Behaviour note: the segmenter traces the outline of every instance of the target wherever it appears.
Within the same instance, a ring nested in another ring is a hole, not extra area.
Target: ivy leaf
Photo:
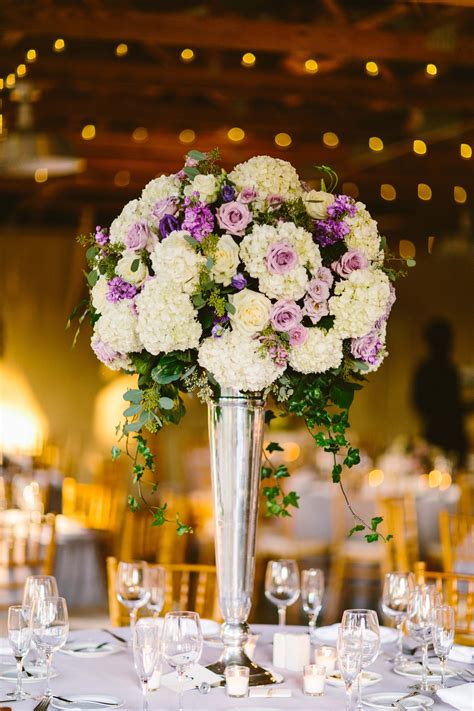
[[[296,492],[292,491],[283,497],[283,502],[285,506],[292,506],[298,508],[299,508],[299,501],[300,497]]]
[[[121,450],[118,446],[114,444],[112,447],[111,452],[112,461],[114,461],[119,458],[121,454]]]
[[[162,505],[164,506],[159,507],[154,511],[153,515],[152,526],[162,526],[166,521],[165,515],[165,511],[167,507],[167,504]]]
[[[383,518],[379,516],[375,517],[374,516],[371,520],[371,527],[373,531],[376,531],[379,524],[383,522]]]
[[[332,479],[333,483],[339,483],[340,481],[342,470],[342,466],[339,464],[335,464],[332,469]]]
[[[277,418],[276,417],[276,416],[272,410],[266,410],[265,415],[265,423],[266,425],[270,425],[271,421]]]
[[[365,537],[368,543],[378,542],[380,535],[377,533],[373,533],[371,534],[366,534]]]
[[[139,464],[135,464],[133,468],[134,478],[134,480],[133,478],[134,483],[138,483],[141,479],[143,477],[144,471],[144,466]]]
[[[176,514],[176,531],[178,536],[181,536],[189,533],[189,534],[193,533],[193,531],[192,527],[187,525],[180,521],[179,514]]]
[[[278,443],[274,442],[271,442],[267,445],[266,450],[267,452],[271,453],[275,451],[283,452],[284,450]]]
[[[261,468],[260,475],[261,480],[272,477],[272,470],[270,467],[266,466],[262,466]]]
[[[361,524],[358,524],[351,528],[348,534],[349,538],[350,537],[355,533],[364,530],[365,526]]]
[[[167,397],[160,397],[159,402],[159,407],[162,409],[166,410],[170,410],[174,408],[174,402],[171,398]]]
[[[281,464],[277,467],[277,468],[274,474],[275,479],[277,479],[286,478],[290,476],[288,469],[285,465]]]
[[[133,495],[129,495],[128,498],[128,505],[133,512],[135,512],[139,510],[139,505],[136,499]]]

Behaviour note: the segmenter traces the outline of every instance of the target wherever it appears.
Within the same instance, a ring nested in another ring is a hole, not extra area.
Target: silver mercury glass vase
[[[262,395],[246,395],[236,390],[223,390],[219,401],[209,404],[208,415],[215,526],[215,542],[219,604],[224,621],[221,632],[224,649],[221,659],[207,668],[222,675],[228,665],[236,664],[250,668],[250,685],[256,685],[276,683],[275,676],[250,660],[244,650],[249,630],[247,619],[251,609],[255,566],[255,550],[261,461],[263,440],[265,401]]]

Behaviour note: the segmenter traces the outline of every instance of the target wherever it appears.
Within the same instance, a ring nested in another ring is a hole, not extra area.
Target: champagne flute
[[[413,573],[394,572],[386,574],[384,582],[382,598],[382,609],[385,615],[394,621],[398,630],[397,646],[398,650],[395,659],[395,663],[399,663],[403,661],[403,624],[406,619],[408,612],[408,605],[411,593],[415,586],[415,579]]]
[[[160,565],[148,565],[148,580],[150,596],[148,603],[148,607],[153,613],[153,617],[157,618],[159,616],[164,604],[166,584],[166,571],[164,567]]]
[[[434,650],[440,660],[441,672],[441,688],[445,689],[446,683],[446,662],[454,642],[455,630],[455,611],[453,607],[446,605],[434,608],[432,618],[431,631]]]
[[[31,575],[26,578],[24,588],[22,605],[28,606],[32,609],[36,598],[55,597],[59,596],[57,582],[55,576],[45,575]],[[38,649],[38,654],[31,666],[40,669],[44,669],[46,664],[46,660],[42,651]]]
[[[31,610],[30,606],[16,605],[8,607],[8,637],[17,665],[17,682],[16,689],[13,695],[13,700],[23,700],[29,696],[22,689],[23,668],[24,659],[30,648],[32,634],[31,625]]]
[[[177,670],[179,686],[178,699],[178,711],[183,711],[183,686],[186,669],[199,661],[202,652],[203,638],[199,615],[194,612],[185,611],[183,612],[168,612],[165,617],[162,634],[162,653],[164,658],[170,666]]]
[[[116,575],[116,594],[119,602],[129,609],[131,632],[133,641],[133,633],[136,621],[138,609],[146,605],[150,598],[150,593],[148,581],[148,566],[146,562],[142,561],[137,561],[133,562],[119,562]]]
[[[376,659],[380,649],[380,630],[377,616],[375,611],[367,609],[353,609],[344,611],[341,623],[342,634],[356,646],[360,639],[361,649],[361,660],[360,671],[357,677],[357,700],[356,711],[363,711],[361,692],[361,677],[363,670],[372,664]]]
[[[314,633],[316,626],[317,619],[322,606],[322,602],[324,591],[324,575],[322,570],[313,568],[302,571],[301,582],[301,592],[302,604],[304,611],[308,614],[309,622],[309,628],[310,638],[314,637]]]
[[[432,586],[424,585],[416,585],[411,594],[409,600],[407,618],[407,625],[410,632],[415,639],[421,642],[423,647],[422,666],[422,678],[419,687],[422,691],[429,691],[429,686],[427,681],[428,671],[428,648],[431,637],[431,624],[433,611],[439,598],[436,592]]]
[[[362,634],[360,629],[360,635],[356,630],[352,630],[348,634],[341,625],[338,632],[337,645],[336,647],[337,651],[338,667],[345,685],[346,695],[346,711],[351,711],[352,707],[352,695],[353,683],[358,677],[361,670],[362,660]]]
[[[265,581],[265,595],[272,603],[276,605],[278,610],[279,626],[284,627],[286,623],[286,608],[294,603],[298,598],[300,593],[299,582],[299,572],[297,562],[294,560],[281,559],[276,561],[270,560],[267,565]]]
[[[155,619],[145,618],[136,623],[134,630],[133,643],[134,665],[141,683],[143,696],[143,711],[148,711],[148,684],[160,661],[161,652],[160,647],[160,628]]]
[[[37,598],[34,603],[32,611],[31,620],[32,633],[36,646],[45,653],[46,659],[47,683],[45,692],[45,696],[52,696],[50,676],[51,676],[51,666],[53,654],[66,643],[69,631],[68,614],[66,602],[64,598],[60,597],[47,597],[45,598]]]

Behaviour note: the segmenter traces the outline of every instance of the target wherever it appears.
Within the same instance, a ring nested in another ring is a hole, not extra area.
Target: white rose
[[[303,199],[308,215],[314,219],[325,219],[328,217],[327,213],[327,209],[334,201],[334,195],[323,191],[310,190],[309,192],[303,193]]]
[[[199,193],[200,200],[203,202],[210,203],[214,202],[217,198],[219,190],[219,182],[213,174],[204,175],[198,174],[190,185],[186,186],[183,193],[188,196],[195,192]]]
[[[268,324],[272,307],[271,301],[265,295],[246,289],[245,289],[229,298],[235,309],[235,313],[229,315],[233,328],[242,334],[250,336],[262,330]]]
[[[148,270],[145,263],[140,259],[135,252],[126,251],[118,262],[116,268],[116,273],[126,281],[134,285],[141,285],[148,275]],[[132,269],[132,264],[138,260],[138,267],[134,272]]]
[[[216,282],[228,286],[236,272],[239,264],[239,247],[230,234],[224,234],[220,239],[217,245],[216,251],[214,255],[214,263],[211,274]]]
[[[106,277],[100,277],[94,286],[91,291],[92,304],[94,308],[98,313],[102,313],[105,309],[109,303],[107,299],[108,287],[108,283]]]

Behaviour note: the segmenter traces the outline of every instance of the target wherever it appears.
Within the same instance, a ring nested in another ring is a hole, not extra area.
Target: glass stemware
[[[119,562],[116,575],[116,594],[119,601],[129,610],[132,639],[138,611],[138,609],[146,605],[150,598],[150,593],[148,581],[148,566],[146,562],[142,561],[134,562]]]
[[[355,647],[360,644],[361,646],[361,660],[360,671],[357,677],[357,700],[356,711],[363,711],[361,692],[361,676],[363,671],[375,661],[380,649],[380,630],[377,615],[375,611],[367,609],[353,609],[344,611],[341,623],[341,632],[348,644],[351,643]]]
[[[351,711],[352,707],[352,695],[353,683],[358,677],[361,671],[362,659],[362,633],[359,629],[360,635],[355,628],[346,630],[341,626],[338,632],[337,645],[337,654],[338,666],[340,673],[345,685],[346,695],[346,711]]]
[[[417,641],[421,642],[423,648],[422,665],[422,676],[421,683],[417,686],[423,691],[429,691],[428,678],[428,648],[431,637],[431,624],[433,611],[439,601],[439,597],[435,590],[432,586],[424,585],[416,585],[410,596],[407,614],[407,623],[408,629],[411,634]]]
[[[404,660],[403,651],[403,625],[408,613],[408,605],[411,594],[415,586],[415,579],[413,573],[392,572],[385,575],[382,598],[382,609],[385,615],[394,621],[396,625],[398,633],[397,646],[398,650],[395,659],[395,663],[399,663]]]
[[[33,605],[31,617],[31,625],[33,638],[37,647],[45,653],[46,659],[47,684],[45,692],[46,696],[52,695],[50,678],[51,674],[51,666],[53,654],[65,644],[67,640],[69,629],[67,605],[65,599],[61,597],[47,597],[45,598],[37,598]]]
[[[133,645],[134,664],[142,687],[143,699],[143,711],[148,711],[148,684],[154,673],[160,661],[161,652],[160,647],[160,628],[155,619],[148,619],[144,618],[137,623],[134,628]]]
[[[303,610],[307,613],[309,620],[309,626],[310,638],[313,637],[319,613],[322,607],[322,602],[324,591],[324,575],[322,570],[311,568],[312,569],[303,570],[301,576],[301,595]]]
[[[30,648],[32,635],[31,626],[31,610],[30,606],[17,605],[8,607],[8,636],[10,645],[17,664],[17,682],[16,689],[13,695],[13,700],[23,700],[29,696],[22,690],[23,667],[24,659]]]
[[[286,608],[294,603],[298,598],[300,593],[299,578],[299,572],[297,562],[293,560],[280,559],[282,560],[269,561],[267,565],[265,581],[265,597],[277,606],[278,612],[279,624],[282,628],[286,623]]]
[[[455,630],[455,611],[453,607],[446,605],[434,608],[432,618],[431,631],[434,650],[440,661],[441,671],[441,688],[445,688],[446,684],[446,663],[454,642]]]
[[[179,684],[178,703],[178,710],[183,711],[183,686],[186,669],[199,661],[202,652],[203,638],[199,615],[194,612],[186,611],[182,612],[168,612],[165,617],[162,634],[162,654],[167,663],[177,671]]]
[[[55,597],[59,596],[57,582],[55,576],[41,575],[33,575],[27,577],[25,583],[23,593],[23,605],[32,608],[36,598]],[[32,662],[31,666],[40,669],[44,669],[46,664],[46,659],[44,653],[38,649],[38,654],[36,659]]]
[[[164,567],[160,565],[148,565],[148,580],[150,596],[148,603],[148,608],[153,612],[153,617],[159,617],[164,604],[166,585],[166,571]]]

